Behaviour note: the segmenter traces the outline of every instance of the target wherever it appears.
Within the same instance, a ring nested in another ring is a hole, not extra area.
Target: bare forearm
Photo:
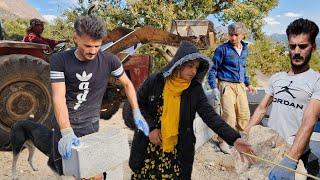
[[[64,129],[70,127],[71,127],[69,119],[68,108],[67,110],[66,100],[67,99],[63,98],[54,97],[53,103],[55,116],[57,120],[58,126],[59,124],[60,129]]]
[[[135,89],[132,83],[130,82],[128,83],[125,85],[124,84],[124,89],[128,100],[133,110],[134,109],[135,109],[139,107],[138,105],[136,93]]]
[[[258,107],[255,111],[251,118],[250,119],[250,120],[246,128],[245,129],[246,132],[250,132],[248,131],[254,126],[260,123],[265,115],[267,110],[267,108]]]
[[[245,129],[246,132],[249,132],[251,128],[252,127],[260,123],[265,115],[268,109],[268,108],[272,101],[273,97],[269,95],[266,95],[262,100],[258,107],[257,107],[248,124],[246,128]]]
[[[314,126],[315,126],[316,122],[318,119],[320,111],[320,101],[313,99],[311,99],[307,107],[304,112],[302,120],[302,123],[297,133],[292,146],[288,153],[289,156],[295,159],[299,159],[309,142],[311,134],[312,134]]]
[[[310,138],[311,135],[313,130],[313,126],[309,124],[308,125],[306,120],[305,122],[303,122],[297,133],[295,138],[294,143],[288,153],[288,155],[294,159],[298,160],[304,151],[309,142]]]

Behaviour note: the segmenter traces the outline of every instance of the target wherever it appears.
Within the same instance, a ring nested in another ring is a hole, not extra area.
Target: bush
[[[287,54],[285,45],[281,43],[275,43],[271,41],[272,40],[266,38],[262,40],[258,40],[253,43],[249,45],[249,54],[247,62],[247,71],[251,80],[252,85],[256,85],[256,81],[255,76],[256,75],[255,70],[260,70],[263,74],[267,75],[271,75],[277,72],[289,70],[290,66],[290,62],[289,57]]]
[[[26,28],[28,27],[29,23],[29,21],[25,19],[18,19],[16,20],[4,20],[3,25],[4,30],[5,34],[4,38],[7,40],[11,40],[20,41],[24,38],[23,37],[26,33]]]

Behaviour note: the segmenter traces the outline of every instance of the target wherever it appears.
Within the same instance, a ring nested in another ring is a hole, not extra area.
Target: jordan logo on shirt
[[[285,92],[288,93],[293,99],[297,98],[290,92],[290,90],[297,91],[296,89],[290,88],[289,87],[292,83],[294,81],[290,81],[290,84],[286,86],[281,87],[281,90],[274,94],[282,93],[280,92]]]
[[[89,80],[91,79],[92,75],[92,73],[87,74],[84,70],[82,74],[83,75],[81,75],[77,73],[76,74],[77,79],[81,81],[81,83],[80,83],[78,88],[80,89],[78,90],[83,90],[83,93],[79,93],[77,96],[77,100],[78,100],[74,107],[74,110],[77,110],[80,106],[81,104],[87,100],[86,98],[89,92]]]

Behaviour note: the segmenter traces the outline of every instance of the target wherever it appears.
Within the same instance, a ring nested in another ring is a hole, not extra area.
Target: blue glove
[[[142,115],[139,109],[140,108],[135,108],[137,109],[133,109],[133,114],[134,120],[136,127],[142,131],[143,131],[143,132],[147,137],[149,134],[149,126]]]
[[[61,132],[62,138],[59,140],[58,145],[58,150],[63,159],[69,159],[71,156],[71,149],[72,145],[79,146],[80,144],[80,140],[74,133],[72,128],[70,127],[71,128],[66,128],[61,130]]]
[[[286,170],[286,169],[276,166],[274,166],[269,173],[269,180],[294,180],[295,174],[294,172]],[[280,163],[282,165],[295,170],[297,167],[297,161],[296,161],[291,158],[290,158],[286,155],[282,160]]]

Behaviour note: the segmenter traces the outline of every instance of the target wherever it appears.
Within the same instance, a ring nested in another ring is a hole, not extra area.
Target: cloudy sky
[[[319,26],[320,26],[320,1],[318,0],[280,0],[278,6],[270,12],[269,16],[265,19],[266,24],[265,24],[264,28],[264,32],[268,34],[276,33],[283,34],[285,33],[286,28],[289,23],[296,19],[301,17],[309,19],[313,21]]]
[[[275,33],[284,34],[287,26],[293,20],[301,17],[310,19],[317,23],[320,27],[320,0],[279,0],[278,6],[270,12],[269,16],[265,18],[265,25],[263,29],[268,35]],[[34,7],[39,10],[42,15],[50,22],[65,9],[70,7],[79,0],[25,0],[29,3]],[[214,19],[210,18],[209,19],[214,21],[215,24],[217,24]]]
[[[57,16],[62,13],[64,9],[68,8],[73,6],[74,3],[78,2],[78,0],[24,0],[28,3],[37,9],[41,14],[44,18],[48,20],[48,22],[52,22],[56,16]]]

